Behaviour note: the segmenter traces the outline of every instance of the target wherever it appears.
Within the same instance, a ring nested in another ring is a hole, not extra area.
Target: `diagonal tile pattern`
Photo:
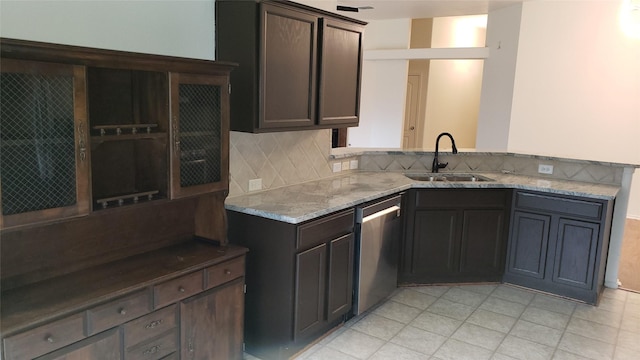
[[[514,360],[640,360],[640,294],[616,289],[605,289],[600,305],[595,307],[556,297],[506,285],[427,286],[398,289],[388,300],[376,308],[349,321],[330,335],[297,356],[295,360],[323,360],[346,359],[388,360],[415,359],[438,360]],[[245,359],[257,360],[246,353]]]

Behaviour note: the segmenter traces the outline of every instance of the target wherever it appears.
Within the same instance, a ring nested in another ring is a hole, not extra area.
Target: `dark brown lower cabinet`
[[[231,283],[214,289],[183,301],[180,305],[181,327],[182,360],[214,359],[242,360],[242,327],[237,325],[243,322],[244,301],[242,301],[244,283],[242,278]]]
[[[96,268],[92,274],[72,274],[49,281],[54,292],[47,287],[26,287],[3,293],[3,314],[8,321],[3,322],[2,360],[164,360],[169,359],[196,360],[241,360],[243,355],[244,285],[245,249],[236,246],[220,247],[194,241],[162,249]],[[60,314],[61,318],[44,323],[22,324],[18,327],[9,321],[35,313],[49,314],[49,305],[56,309],[74,306],[71,315]],[[90,307],[79,307],[76,301],[95,302]],[[99,300],[93,300],[100,291],[105,292]],[[28,315],[15,311],[28,309]],[[65,291],[63,285],[75,287]],[[140,285],[130,289],[132,283]],[[76,289],[86,289],[86,294]]]
[[[564,196],[533,192],[517,191],[514,196],[513,211],[506,272],[503,281],[584,301],[595,305],[604,283],[604,273],[608,248],[613,201]]]
[[[508,223],[510,191],[501,189],[445,189],[423,190],[419,189],[410,191],[407,201],[405,232],[399,278],[399,284],[418,284],[481,281],[500,281],[503,274]]]
[[[287,359],[323,334],[343,321],[352,308],[354,257],[354,209],[348,209],[300,224],[292,224],[237,212],[229,211],[229,241],[248,247],[246,280],[247,290],[245,313],[245,343],[247,352],[262,359]]]

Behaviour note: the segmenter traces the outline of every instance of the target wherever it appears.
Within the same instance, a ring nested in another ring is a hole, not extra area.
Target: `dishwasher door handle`
[[[393,212],[397,212],[397,217],[401,216],[400,215],[400,206],[395,205],[395,206],[390,207],[375,213],[367,216],[362,219],[361,223],[365,223],[372,220],[377,218],[388,214]]]

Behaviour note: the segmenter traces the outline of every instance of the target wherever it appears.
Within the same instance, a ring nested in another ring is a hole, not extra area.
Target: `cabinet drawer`
[[[435,190],[420,190],[416,191],[416,207],[421,208],[451,208],[460,207],[471,208],[484,207],[492,207],[502,208],[506,206],[507,200],[507,191],[503,190],[489,189],[468,189],[460,190],[439,189]]]
[[[298,227],[297,241],[296,246],[297,250],[304,250],[315,246],[323,242],[349,233],[353,231],[355,217],[353,208],[349,210],[324,217]]]
[[[203,271],[198,271],[163,283],[158,285],[154,286],[154,296],[155,308],[160,308],[185,298],[189,297],[202,291],[203,289]]]
[[[141,318],[131,321],[124,325],[124,340],[125,348],[130,348],[144,341],[157,336],[175,327],[176,325],[176,305],[173,305],[166,308],[156,311]]]
[[[602,203],[588,201],[577,199],[572,199],[525,192],[516,192],[516,198],[515,207],[523,209],[541,210],[547,212],[552,212],[571,216],[572,217],[579,217],[597,220],[601,219],[603,208]]]
[[[58,349],[84,338],[84,318],[82,314],[78,314],[73,316],[47,324],[26,332],[9,337],[4,340],[4,352],[6,360],[14,360],[31,359]]]
[[[145,291],[141,291],[136,293],[111,301],[103,305],[98,306],[87,311],[88,321],[88,334],[90,335],[98,333],[128,321],[144,315],[151,310],[149,294]]]
[[[160,337],[156,338],[134,347],[126,350],[125,355],[125,360],[152,360],[161,359],[166,356],[177,351],[178,344],[177,337],[178,339],[177,327],[175,329],[166,333]]]
[[[231,280],[235,279],[244,275],[245,265],[245,260],[244,255],[235,259],[230,260],[220,264],[207,268],[207,279],[206,289],[208,289],[222,284]]]

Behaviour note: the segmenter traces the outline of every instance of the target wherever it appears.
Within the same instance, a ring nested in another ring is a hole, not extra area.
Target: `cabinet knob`
[[[119,314],[122,315],[126,315],[126,313],[127,313],[125,308],[120,308],[118,311]]]
[[[184,287],[180,286],[178,289],[179,292],[184,293],[186,291]]]
[[[225,276],[226,275],[231,275],[232,272],[230,271],[232,270],[226,269],[224,271]]]
[[[55,340],[54,339],[52,335],[48,335],[45,339],[48,343],[54,343]]]

